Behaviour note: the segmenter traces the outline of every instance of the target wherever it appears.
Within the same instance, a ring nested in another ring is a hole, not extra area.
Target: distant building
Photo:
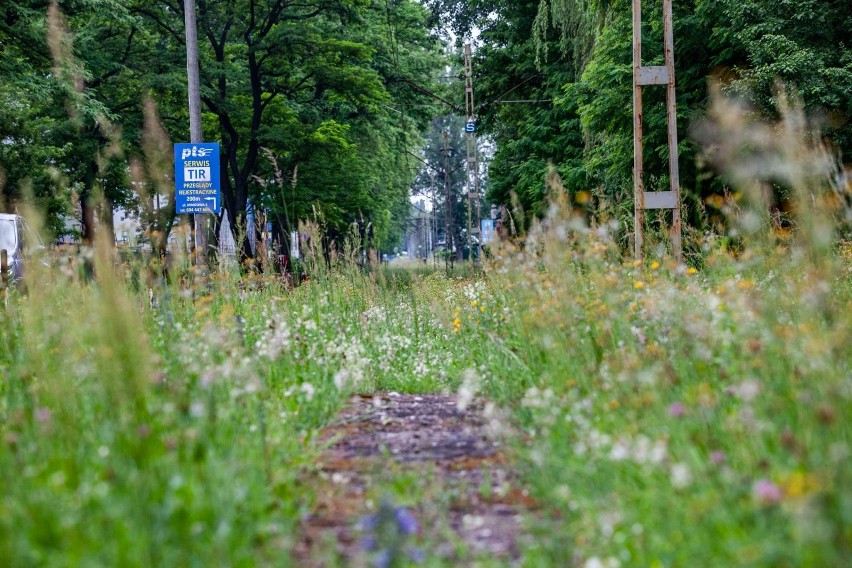
[[[428,210],[424,200],[421,200],[416,203],[412,204],[412,210],[405,241],[405,249],[408,253],[409,259],[426,261],[430,258],[434,250],[436,241],[435,221],[433,211]]]

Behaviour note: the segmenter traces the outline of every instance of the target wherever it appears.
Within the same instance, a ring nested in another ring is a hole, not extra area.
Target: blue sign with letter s
[[[175,166],[175,206],[177,214],[203,214],[208,213],[219,214],[221,210],[220,152],[218,143],[174,144]]]

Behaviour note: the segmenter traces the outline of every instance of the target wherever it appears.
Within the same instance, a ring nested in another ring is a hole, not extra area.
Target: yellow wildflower
[[[803,497],[820,489],[820,484],[816,475],[799,471],[795,471],[782,477],[779,483],[784,492],[784,495],[789,498],[796,498]]]
[[[635,289],[642,289],[645,287],[645,283],[642,281],[634,281],[634,285],[633,285]]]

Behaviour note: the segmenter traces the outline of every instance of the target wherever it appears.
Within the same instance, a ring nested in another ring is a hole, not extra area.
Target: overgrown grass
[[[696,268],[676,265],[662,257],[637,264],[622,257],[617,224],[589,227],[564,203],[556,203],[543,223],[521,245],[496,247],[486,276],[388,270],[367,274],[345,265],[328,271],[319,262],[308,283],[293,290],[273,279],[218,273],[199,283],[188,269],[172,284],[144,285],[140,270],[115,270],[107,247],[99,246],[92,283],[81,282],[74,271],[33,269],[25,296],[13,294],[0,315],[0,557],[4,566],[120,565],[127,566],[287,565],[299,518],[313,505],[312,488],[302,482],[320,450],[315,436],[352,392],[383,390],[414,392],[458,391],[463,399],[478,394],[489,398],[486,415],[496,429],[519,435],[514,457],[541,508],[530,514],[523,563],[528,566],[843,566],[852,554],[852,426],[852,247],[830,237],[848,211],[848,186],[835,200],[813,174],[814,147],[793,145],[794,132],[781,133],[782,171],[800,204],[792,227],[774,227],[757,190],[726,204],[735,234],[698,236],[691,246],[702,254]],[[429,494],[404,484],[388,493]],[[429,565],[454,565],[450,559],[428,558]],[[743,143],[753,146],[761,140],[745,135]]]
[[[590,233],[583,236],[584,245],[567,247],[554,235],[543,258],[527,259],[513,253],[512,269],[494,274],[486,285],[468,286],[459,307],[460,332],[486,367],[473,387],[511,409],[526,436],[518,454],[543,511],[534,545],[527,552],[528,564],[558,566],[570,562],[590,566],[842,566],[852,552],[850,470],[852,371],[852,291],[848,253],[817,270],[783,246],[769,256],[712,254],[711,267],[701,273],[658,262],[639,264],[607,261],[607,239]]]
[[[476,377],[461,388],[481,392],[511,410],[524,435],[517,454],[542,510],[531,526],[536,536],[524,555],[526,566],[844,566],[852,555],[852,425],[852,245],[836,240],[850,218],[850,185],[838,185],[831,155],[805,131],[805,118],[788,108],[777,126],[749,122],[740,111],[721,102],[715,127],[724,138],[721,165],[737,183],[742,195],[726,205],[731,234],[702,236],[692,245],[702,251],[701,270],[653,257],[644,263],[625,260],[617,244],[618,224],[590,227],[564,203],[557,203],[521,248],[503,246],[487,280],[468,285],[454,298],[457,334],[478,364]],[[754,176],[764,176],[785,185],[796,207],[786,228],[769,217],[765,189]],[[759,165],[741,158],[760,155]]]
[[[274,280],[239,280],[223,272],[201,287],[185,279],[174,285],[136,286],[138,292],[114,276],[108,251],[100,249],[94,283],[80,282],[75,272],[40,270],[31,275],[27,295],[13,295],[0,315],[0,407],[2,499],[0,503],[0,557],[4,566],[92,564],[96,565],[165,566],[280,563],[288,555],[299,516],[311,508],[310,488],[299,484],[299,475],[314,465],[316,431],[332,417],[350,392],[389,388],[410,391],[449,390],[458,371],[449,344],[449,335],[409,285],[392,275],[328,274],[292,291]]]

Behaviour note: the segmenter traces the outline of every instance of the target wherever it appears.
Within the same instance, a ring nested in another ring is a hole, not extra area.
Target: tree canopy
[[[363,0],[231,0],[219,2],[197,0],[200,49],[204,136],[221,144],[223,199],[231,219],[242,219],[257,206],[268,210],[280,236],[285,235],[301,220],[319,213],[332,233],[345,234],[353,224],[370,224],[376,242],[387,247],[399,242],[408,212],[408,193],[415,173],[404,167],[406,152],[415,149],[432,116],[428,107],[400,114],[396,106],[421,103],[424,97],[399,79],[428,85],[442,62],[439,41],[429,32],[427,10],[410,0],[384,5]],[[59,215],[70,211],[72,192],[78,193],[84,213],[84,238],[93,221],[85,222],[94,197],[106,197],[109,203],[132,206],[139,180],[132,180],[132,160],[151,160],[153,134],[145,132],[144,100],[152,101],[146,128],[163,130],[159,144],[188,139],[183,1],[80,0],[57,3],[32,0],[15,0],[0,7],[0,65],[8,80],[0,90],[0,113],[4,126],[0,156],[5,201],[15,202],[28,184],[43,199],[57,229]],[[243,223],[232,223],[235,236],[246,229]],[[169,175],[166,167],[154,176]],[[168,188],[158,179],[154,187]]]
[[[388,250],[400,242],[410,210],[409,189],[431,183],[419,163],[412,166],[412,151],[434,166],[444,157],[421,152],[426,137],[437,148],[442,128],[459,126],[436,102],[430,91],[460,105],[463,82],[440,77],[457,73],[460,58],[444,48],[449,38],[476,43],[474,74],[479,129],[494,155],[489,161],[487,192],[490,202],[507,205],[516,199],[531,218],[544,212],[552,172],[575,201],[604,216],[619,216],[632,207],[631,3],[626,0],[400,0],[198,0],[204,138],[221,143],[223,198],[236,236],[246,232],[245,219],[258,207],[267,213],[281,241],[306,218],[321,218],[331,238],[369,229],[376,242]],[[79,206],[84,239],[90,239],[99,209],[106,222],[114,205],[140,209],[157,234],[167,233],[175,215],[169,204],[155,214],[150,195],[170,191],[168,143],[188,139],[183,4],[182,0],[8,0],[0,6],[0,187],[7,208],[30,192],[58,233],[62,218]],[[852,18],[843,0],[692,0],[673,3],[681,173],[688,220],[697,226],[705,221],[703,202],[725,188],[726,180],[697,162],[698,147],[689,130],[708,113],[711,83],[750,102],[759,113],[776,114],[778,89],[793,93],[837,152],[852,153],[852,56],[848,36]],[[647,182],[651,190],[667,186],[664,90],[647,88],[645,121]],[[645,65],[662,62],[662,17],[659,2],[644,2]]]
[[[581,201],[596,199],[596,210],[616,215],[632,209],[632,12],[629,0],[538,0],[516,1],[488,0],[435,0],[429,3],[435,17],[451,18],[456,37],[471,37],[478,32],[476,58],[478,98],[489,103],[479,108],[482,127],[497,142],[497,152],[490,166],[490,198],[507,205],[514,193],[527,212],[541,213],[547,197],[546,180],[550,167],[560,174],[565,189]],[[829,141],[847,157],[852,151],[852,52],[848,37],[852,14],[842,1],[694,0],[674,3],[674,34],[682,185],[691,222],[698,224],[702,200],[725,187],[725,180],[712,171],[700,170],[696,162],[698,146],[690,137],[690,126],[706,115],[710,96],[709,83],[719,82],[726,93],[746,98],[760,113],[775,114],[778,85],[797,96]],[[645,89],[646,180],[651,189],[668,185],[664,90]],[[644,65],[662,64],[662,9],[659,2],[645,2],[643,7]],[[501,98],[519,102],[500,104]]]

